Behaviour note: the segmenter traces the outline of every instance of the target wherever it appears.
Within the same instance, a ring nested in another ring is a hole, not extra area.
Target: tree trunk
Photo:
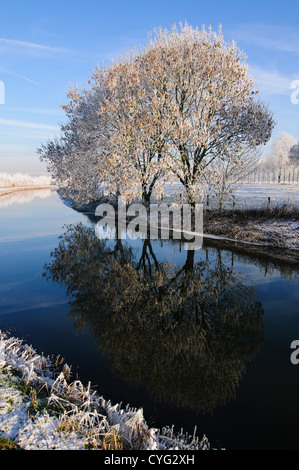
[[[223,199],[222,195],[219,199],[218,207],[220,212],[223,210]]]

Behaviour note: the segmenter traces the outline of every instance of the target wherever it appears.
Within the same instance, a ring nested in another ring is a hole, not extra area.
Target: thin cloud
[[[269,95],[291,95],[291,85],[293,78],[281,75],[277,70],[269,70],[263,69],[258,66],[249,65],[248,72],[253,78],[254,82],[256,86],[260,91],[265,93]]]
[[[0,73],[2,73],[19,78],[33,84],[38,84],[38,82],[26,76],[22,75],[19,74],[11,71],[10,70],[1,68],[0,71]]]
[[[288,52],[299,53],[299,30],[289,26],[288,26],[257,24],[243,24],[230,28],[229,34],[236,40],[244,42],[248,44],[256,45],[260,47],[268,48]]]
[[[24,49],[28,51],[46,52],[59,53],[67,53],[67,54],[71,53],[71,51],[67,49],[63,48],[50,46],[34,43],[16,40],[3,38],[0,38],[0,44],[3,44],[11,47]]]
[[[64,116],[64,113],[59,109],[38,108],[32,108],[12,107],[7,107],[6,105],[6,111],[22,113],[29,113],[41,115],[54,116]]]
[[[33,123],[15,120],[4,119],[0,119],[0,125],[8,126],[13,127],[17,127],[35,129],[42,130],[57,131],[61,129],[57,126],[49,125],[45,124]]]

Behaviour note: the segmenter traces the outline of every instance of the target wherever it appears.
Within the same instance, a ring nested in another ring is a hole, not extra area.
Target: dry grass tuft
[[[112,427],[108,433],[105,436],[103,440],[102,446],[102,450],[124,450],[125,447],[124,442],[122,437],[116,428]]]

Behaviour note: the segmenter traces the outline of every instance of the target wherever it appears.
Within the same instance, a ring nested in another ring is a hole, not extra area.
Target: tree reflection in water
[[[189,408],[196,412],[212,412],[216,407],[234,399],[241,378],[245,371],[245,363],[251,359],[263,340],[263,308],[256,298],[252,287],[230,267],[224,264],[219,249],[216,261],[210,263],[208,259],[194,262],[195,251],[187,251],[185,264],[181,266],[168,262],[158,262],[149,239],[144,240],[139,260],[129,244],[118,240],[98,240],[92,228],[79,224],[68,228],[61,238],[44,275],[48,278],[65,285],[70,296],[70,314],[74,317],[76,328],[89,327],[101,351],[109,355],[112,368],[125,380],[134,385],[143,384],[156,400],[180,407]]]

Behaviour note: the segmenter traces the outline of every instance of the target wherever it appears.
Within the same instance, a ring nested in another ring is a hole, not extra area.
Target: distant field
[[[270,205],[280,205],[285,203],[294,205],[299,207],[299,184],[272,183],[268,184],[258,183],[246,183],[235,191],[235,208],[243,208],[260,207],[268,204],[269,202],[268,198],[270,197]],[[165,194],[165,200],[171,200],[171,196],[179,189],[179,185],[172,186],[168,185]],[[224,207],[231,208],[233,207],[233,198],[229,196],[224,203]],[[210,195],[209,198],[209,207],[216,207],[217,203]]]
[[[276,183],[268,184],[253,183],[251,184],[245,184],[235,192],[236,201],[236,205],[246,207],[259,206],[268,204],[268,199],[270,196],[270,203],[274,205],[280,205],[286,203],[299,206],[299,184],[280,184]]]
[[[22,173],[20,172],[13,174],[2,172],[0,174],[0,188],[16,188],[23,187],[25,188],[30,187],[41,187],[50,186],[52,183],[52,179],[50,176],[42,174],[36,174],[38,175]]]

